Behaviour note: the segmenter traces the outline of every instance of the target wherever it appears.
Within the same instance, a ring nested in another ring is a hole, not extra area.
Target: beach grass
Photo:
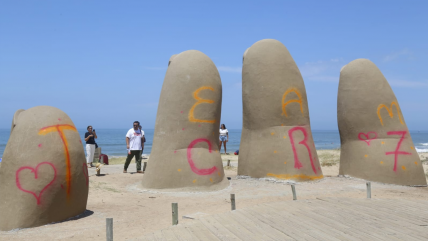
[[[318,150],[317,152],[318,156],[321,166],[325,167],[326,166],[331,166],[338,165],[340,162],[340,150]]]
[[[111,165],[124,164],[126,159],[126,157],[112,157],[114,158],[109,158],[109,165]],[[135,158],[132,160],[135,161]]]
[[[237,171],[237,167],[235,166],[223,166],[223,169],[226,170]]]

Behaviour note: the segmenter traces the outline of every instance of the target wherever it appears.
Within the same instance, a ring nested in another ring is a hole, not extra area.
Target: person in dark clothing
[[[87,153],[86,159],[88,167],[93,167],[92,162],[94,157],[95,149],[95,144],[96,146],[95,140],[97,137],[95,130],[93,130],[92,126],[88,126],[87,128],[88,132],[85,133],[86,149],[86,155]]]

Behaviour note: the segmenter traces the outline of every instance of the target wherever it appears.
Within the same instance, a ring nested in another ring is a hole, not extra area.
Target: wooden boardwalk
[[[314,200],[300,200],[260,204],[253,207],[205,217],[195,220],[189,224],[173,226],[144,236],[142,240],[190,240],[313,240],[409,240],[428,240],[428,201],[414,200],[368,199],[319,198]]]

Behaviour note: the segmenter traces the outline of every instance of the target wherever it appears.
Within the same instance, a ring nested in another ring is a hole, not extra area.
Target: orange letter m
[[[393,113],[392,108],[395,104],[395,106],[397,110],[397,114],[401,124],[404,125],[403,121],[401,117],[401,111],[397,103],[398,102],[392,101],[390,107],[384,104],[380,104],[377,109],[377,114],[380,121],[383,127],[383,121],[382,117],[380,113],[381,109],[384,108],[386,109],[390,117],[393,118]]]

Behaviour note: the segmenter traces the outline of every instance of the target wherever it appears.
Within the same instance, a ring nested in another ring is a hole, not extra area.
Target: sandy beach
[[[179,207],[179,223],[188,223],[200,217],[230,211],[230,194],[235,192],[237,209],[250,207],[257,204],[292,199],[290,187],[290,181],[277,180],[269,178],[256,179],[245,177],[237,176],[237,155],[222,155],[226,176],[230,178],[230,185],[225,189],[213,192],[164,192],[143,190],[140,185],[143,174],[134,173],[135,163],[131,164],[127,174],[122,173],[124,157],[111,159],[111,164],[102,168],[103,176],[96,176],[94,167],[90,169],[90,187],[87,210],[83,215],[67,221],[33,228],[0,232],[0,240],[58,240],[105,240],[105,218],[114,218],[114,234],[115,240],[136,240],[146,234],[171,226],[171,203],[177,202]],[[340,150],[319,150],[318,154],[325,178],[318,181],[296,183],[296,187],[299,199],[313,199],[317,197],[332,197],[365,198],[366,194],[365,180],[348,177],[338,177]],[[372,198],[402,199],[428,199],[428,187],[411,187],[376,183],[372,183]],[[423,162],[425,173],[428,173],[428,153],[419,153],[420,158]],[[227,160],[231,161],[231,167],[226,166]],[[143,161],[150,161],[149,157]]]

